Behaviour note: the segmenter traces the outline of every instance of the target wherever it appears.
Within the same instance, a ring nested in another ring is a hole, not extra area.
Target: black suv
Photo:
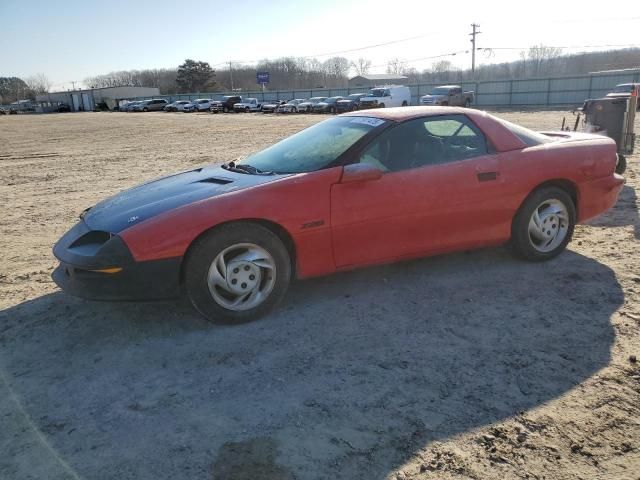
[[[233,107],[235,103],[242,103],[242,96],[223,96],[222,100],[218,100],[211,102],[210,111],[213,113],[217,113],[221,111],[224,113],[231,112],[235,109]]]

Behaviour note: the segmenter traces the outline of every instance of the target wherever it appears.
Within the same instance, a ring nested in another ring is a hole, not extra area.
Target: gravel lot
[[[212,326],[197,316],[185,302],[105,303],[84,301],[62,294],[49,279],[55,263],[50,250],[55,240],[75,222],[79,211],[120,190],[164,174],[228,160],[263,147],[323,118],[319,116],[172,114],[82,113],[0,116],[0,479],[254,479],[476,479],[499,478],[594,479],[640,479],[640,367],[631,356],[640,357],[640,224],[636,191],[640,185],[638,156],[631,157],[626,186],[614,210],[578,229],[569,250],[551,263],[521,263],[502,248],[432,258],[298,282],[280,309],[261,321],[234,327]],[[499,112],[505,119],[538,129],[558,129],[565,112]]]

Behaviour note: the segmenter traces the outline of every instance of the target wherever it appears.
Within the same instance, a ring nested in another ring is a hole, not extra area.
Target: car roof
[[[472,116],[483,113],[478,111],[459,107],[452,107],[446,106],[442,107],[432,106],[408,106],[406,107],[384,108],[376,109],[362,110],[345,114],[347,116],[359,116],[379,118],[385,120],[401,122],[412,119],[427,116],[461,114]]]

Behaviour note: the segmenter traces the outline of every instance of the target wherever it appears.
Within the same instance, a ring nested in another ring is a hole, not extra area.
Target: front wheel
[[[407,101],[403,101],[402,106],[403,107],[409,106],[408,105]]]
[[[216,323],[240,323],[252,320],[264,315],[271,310],[282,300],[289,286],[291,274],[291,259],[283,243],[277,235],[270,230],[260,225],[249,223],[236,223],[217,228],[197,241],[190,250],[185,262],[184,273],[184,281],[186,292],[192,304],[207,319]]]
[[[249,113],[250,112],[250,108],[248,107],[245,108],[245,113]]]
[[[529,261],[542,261],[550,259],[561,253],[571,239],[574,230],[576,218],[576,209],[573,201],[566,191],[557,187],[546,187],[535,192],[528,197],[518,211],[513,221],[511,243],[516,254]]]
[[[143,108],[143,112],[148,112],[149,111],[148,108],[144,107],[146,108]]]

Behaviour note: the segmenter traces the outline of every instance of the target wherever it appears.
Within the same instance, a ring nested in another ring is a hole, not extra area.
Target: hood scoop
[[[210,177],[208,178],[200,179],[193,183],[208,183],[221,185],[225,185],[233,182],[233,180],[222,178]]]

